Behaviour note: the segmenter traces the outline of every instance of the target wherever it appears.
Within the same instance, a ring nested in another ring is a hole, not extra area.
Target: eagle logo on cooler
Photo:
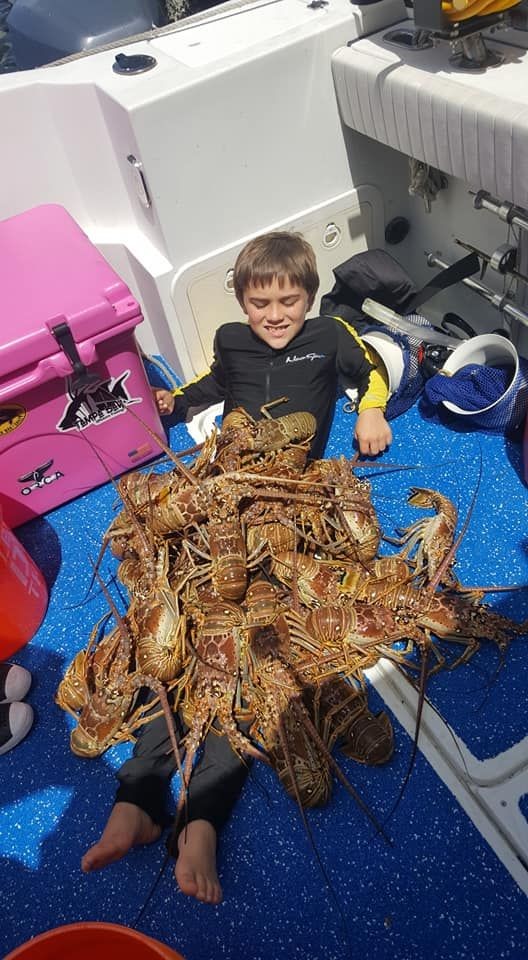
[[[24,484],[21,490],[22,495],[27,496],[31,494],[34,490],[40,489],[49,484],[65,476],[60,470],[48,475],[48,470],[53,466],[53,459],[48,460],[22,476],[18,478],[18,482]]]

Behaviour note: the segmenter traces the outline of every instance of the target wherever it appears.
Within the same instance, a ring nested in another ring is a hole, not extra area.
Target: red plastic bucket
[[[83,922],[59,927],[37,936],[23,944],[6,956],[3,960],[95,960],[135,960],[185,960],[180,954],[167,946],[131,928],[115,924],[94,922]]]
[[[7,659],[30,640],[40,625],[46,611],[48,597],[46,584],[40,571],[15,535],[4,522],[0,508],[0,660]]]

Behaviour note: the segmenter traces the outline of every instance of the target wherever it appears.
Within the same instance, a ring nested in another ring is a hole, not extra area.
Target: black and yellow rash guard
[[[183,418],[188,407],[225,401],[224,414],[241,405],[255,420],[261,418],[261,406],[284,396],[289,399],[270,410],[272,416],[277,417],[296,412],[309,411],[316,417],[317,432],[311,446],[311,457],[322,456],[330,428],[340,381],[358,389],[360,412],[371,407],[385,408],[388,397],[387,380],[383,366],[375,366],[379,361],[362,342],[353,327],[338,318],[326,316],[307,319],[302,329],[285,348],[275,349],[267,345],[244,323],[231,323],[223,325],[217,330],[214,343],[214,359],[209,371],[174,391],[176,401],[175,412]]]

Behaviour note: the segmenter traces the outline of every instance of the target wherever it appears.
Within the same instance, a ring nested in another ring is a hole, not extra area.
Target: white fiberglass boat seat
[[[392,45],[385,40],[388,31],[384,30],[337,50],[332,59],[335,86],[342,119],[345,125],[409,156],[425,162],[464,181],[471,187],[525,206],[528,198],[528,53],[525,34],[508,30],[508,42],[490,41],[487,45],[503,58],[503,63],[480,70],[457,69],[450,61],[451,47],[445,42],[421,51]],[[412,27],[411,21],[398,26]],[[509,42],[511,35],[520,42]]]

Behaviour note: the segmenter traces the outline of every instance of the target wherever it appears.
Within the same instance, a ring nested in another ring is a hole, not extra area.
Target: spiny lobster
[[[254,422],[244,411],[232,411],[189,468],[175,458],[174,468],[165,474],[134,473],[118,482],[124,508],[104,537],[120,562],[117,575],[130,593],[130,604],[124,617],[111,607],[117,625],[98,640],[101,624],[96,625],[86,650],[76,655],[59,689],[58,702],[79,720],[71,745],[84,755],[97,755],[113,742],[130,737],[149,718],[134,703],[140,685],[155,690],[170,720],[165,692],[172,689],[188,727],[183,782],[188,785],[196,752],[210,728],[226,733],[234,750],[272,763],[289,794],[304,806],[324,804],[330,793],[333,775],[346,782],[331,753],[336,745],[359,763],[386,763],[393,751],[393,731],[387,714],[372,715],[368,708],[365,671],[384,656],[406,665],[414,652],[436,654],[436,670],[445,664],[432,635],[464,646],[454,666],[472,657],[483,637],[497,642],[502,653],[513,636],[528,630],[528,622],[517,624],[479,605],[477,596],[464,595],[445,569],[454,540],[456,510],[442,494],[414,487],[410,503],[433,506],[435,515],[410,526],[401,538],[402,551],[390,557],[378,556],[381,533],[368,482],[358,480],[351,465],[342,459],[305,463],[314,424],[308,413]],[[392,648],[397,640],[407,645],[403,651]]]

